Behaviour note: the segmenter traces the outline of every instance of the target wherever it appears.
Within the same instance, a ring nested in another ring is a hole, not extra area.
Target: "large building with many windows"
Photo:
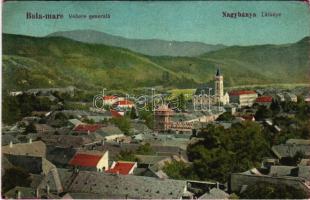
[[[255,91],[251,90],[241,90],[237,91],[233,91],[229,93],[229,98],[231,103],[236,103],[240,105],[241,106],[252,106],[255,102],[258,96],[258,95]]]

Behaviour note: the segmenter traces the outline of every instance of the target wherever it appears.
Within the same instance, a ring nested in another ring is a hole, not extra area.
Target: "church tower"
[[[218,99],[219,97],[220,102],[224,101],[223,100],[224,94],[223,81],[223,77],[220,73],[220,69],[218,68],[216,72],[215,79],[215,95]]]

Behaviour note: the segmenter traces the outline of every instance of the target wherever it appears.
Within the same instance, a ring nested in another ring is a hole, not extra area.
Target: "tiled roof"
[[[124,175],[128,175],[133,168],[135,167],[136,163],[134,162],[117,162],[114,167],[106,171],[108,173],[119,174],[117,173]]]
[[[73,130],[75,131],[82,132],[94,132],[101,128],[102,126],[99,124],[81,124],[77,125]]]
[[[241,119],[252,121],[254,119],[255,119],[253,115],[244,115],[240,117],[243,118]]]
[[[128,100],[120,100],[122,101],[118,101],[114,104],[117,105],[133,105],[133,102],[132,102]]]
[[[272,150],[275,155],[279,158],[289,157],[293,157],[297,152],[301,152],[306,156],[310,156],[310,145],[302,144],[299,145],[295,144],[279,144],[281,145],[276,145],[272,146]]]
[[[49,173],[49,171],[56,167],[50,162],[44,158],[36,156],[18,155],[13,155],[5,154],[5,156],[7,159],[13,166],[23,168],[26,172],[34,174],[45,174]]]
[[[272,101],[272,97],[270,96],[261,96],[257,98],[256,101],[258,103],[271,103]]]
[[[232,96],[249,95],[247,94],[256,94],[256,92],[251,90],[238,90],[240,91],[235,91],[229,92],[229,95]]]
[[[106,100],[116,99],[118,97],[116,96],[103,96],[103,99]]]
[[[46,153],[46,146],[44,142],[40,141],[35,141],[31,143],[25,143],[13,144],[13,146],[11,148],[10,145],[4,146],[2,148],[2,153],[16,155],[27,155],[34,156],[45,157]]]
[[[112,117],[118,118],[119,117],[123,117],[123,115],[119,112],[115,110],[111,109],[110,110]]]
[[[73,157],[69,163],[71,165],[73,165],[85,167],[96,167],[98,163],[102,157],[102,155],[96,155],[80,153],[76,153],[74,157]]]
[[[129,175],[121,175],[109,174],[100,172],[88,171],[80,171],[72,182],[71,186],[67,190],[68,192],[73,193],[90,193],[103,194],[107,196],[107,198],[117,196],[123,199],[127,198],[140,199],[179,199],[183,196],[186,185],[186,181],[181,180],[165,179],[161,179],[149,177],[141,176]]]

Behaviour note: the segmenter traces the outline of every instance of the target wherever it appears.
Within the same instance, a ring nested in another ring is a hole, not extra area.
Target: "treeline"
[[[267,156],[270,156],[270,148],[269,143],[259,124],[251,122],[234,123],[230,129],[225,129],[221,126],[210,125],[199,133],[198,136],[204,139],[199,142],[188,146],[187,150],[189,159],[192,163],[192,165],[188,166],[183,163],[172,163],[176,166],[167,166],[164,171],[172,178],[186,179],[213,180],[223,182],[227,182],[230,173],[245,171],[254,167],[259,167],[262,159]]]

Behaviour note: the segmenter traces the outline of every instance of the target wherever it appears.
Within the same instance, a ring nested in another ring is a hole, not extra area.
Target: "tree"
[[[132,151],[125,150],[125,151],[122,150],[117,156],[117,160],[124,161],[131,161],[136,162],[138,160],[135,156],[134,152]]]
[[[255,114],[255,119],[259,121],[262,120],[269,118],[272,116],[272,113],[270,109],[269,109],[265,106],[259,106],[258,109]]]
[[[203,138],[203,140],[188,146],[187,151],[189,160],[193,162],[193,171],[201,180],[215,180],[224,182],[227,181],[229,174],[235,172],[245,171],[251,168],[260,166],[260,163],[263,157],[269,156],[269,144],[260,126],[256,122],[245,121],[245,122],[233,124],[230,129],[225,129],[220,126],[210,125],[197,135]]]
[[[131,108],[130,115],[131,120],[132,119],[136,119],[138,116],[136,108],[134,106]]]
[[[218,121],[231,121],[235,118],[234,117],[231,113],[232,112],[226,112],[222,114],[215,120]]]
[[[143,145],[140,145],[136,151],[136,154],[147,155],[153,155],[155,153],[150,144],[148,143],[147,143]]]
[[[132,134],[130,132],[131,125],[130,124],[130,120],[126,117],[121,117],[117,118],[113,118],[112,120],[112,124],[113,123],[122,131],[127,135],[128,135]]]
[[[240,194],[240,197],[246,199],[304,199],[308,198],[307,194],[301,189],[299,189],[283,184],[275,184],[260,182],[247,188],[244,192]]]
[[[196,175],[193,172],[192,166],[191,166],[187,164],[182,161],[177,161],[173,160],[172,162],[168,163],[166,163],[162,170],[167,174],[170,178],[183,180],[186,179],[197,179]]]
[[[185,97],[183,93],[181,93],[178,97],[178,107],[183,113],[185,111],[186,103]]]
[[[280,103],[279,105],[278,101],[273,99],[271,105],[270,104],[270,108],[275,116],[277,114],[280,112],[281,108]]]

